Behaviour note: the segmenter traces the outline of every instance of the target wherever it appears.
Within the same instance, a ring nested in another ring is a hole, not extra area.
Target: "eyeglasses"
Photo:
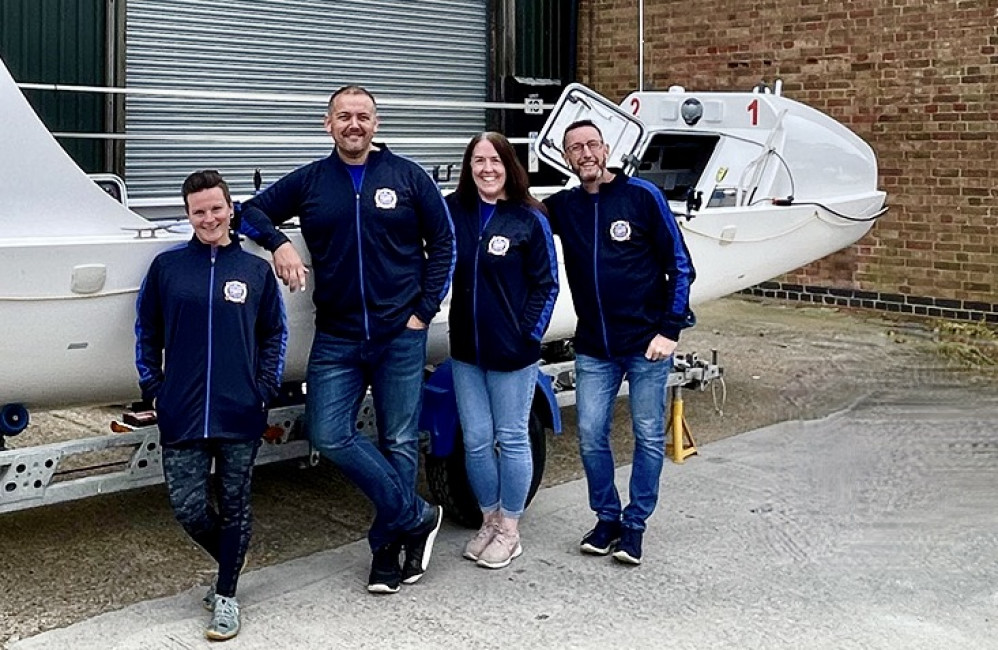
[[[574,143],[566,147],[567,152],[573,155],[578,155],[582,153],[583,149],[587,147],[590,151],[595,152],[600,150],[605,144],[601,141],[595,139],[582,143]]]

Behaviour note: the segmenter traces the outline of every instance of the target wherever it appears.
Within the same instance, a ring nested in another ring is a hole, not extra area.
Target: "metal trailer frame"
[[[162,461],[158,427],[154,424],[124,432],[16,449],[0,450],[0,514],[160,484],[163,480]],[[683,388],[704,390],[715,380],[723,380],[723,369],[718,365],[716,351],[709,362],[694,355],[677,356],[667,386],[670,420],[665,430],[672,435],[670,457],[678,463],[697,450],[682,415],[682,402],[679,391]],[[269,426],[256,461],[258,465],[297,459],[303,468],[318,465],[319,455],[304,434],[301,419],[304,412],[303,403],[271,409],[268,420]],[[574,361],[540,365],[540,372],[548,377],[555,402],[559,408],[575,405]],[[433,432],[445,444],[429,445],[429,432],[423,431],[421,436],[425,453],[433,454],[434,448],[451,450],[459,429],[452,427]],[[369,435],[376,435],[373,401],[369,394],[362,403],[358,416],[358,429]],[[118,458],[72,467],[73,462],[101,454]],[[628,394],[628,384],[624,381],[619,396]],[[554,417],[555,429],[560,434],[560,418]]]

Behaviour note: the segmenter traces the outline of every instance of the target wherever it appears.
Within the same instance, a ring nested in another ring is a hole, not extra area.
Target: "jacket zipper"
[[[203,436],[206,440],[209,436],[209,425],[211,393],[213,345],[213,293],[217,252],[217,247],[213,246],[211,248],[210,264],[208,312],[208,342],[207,365],[205,396],[204,431]]]
[[[603,339],[604,344],[608,357],[612,357],[608,340],[604,314],[600,293],[598,265],[598,258],[599,206],[598,201],[594,203],[594,227],[593,250],[593,261],[594,285],[597,305],[599,313]]]
[[[479,201],[478,210],[479,216],[480,230],[477,241],[477,245],[475,250],[473,284],[473,326],[476,357],[476,365],[481,366],[479,336],[477,314],[478,280],[479,259],[481,246],[484,238],[484,232],[487,225],[498,208],[498,206],[494,206],[492,212],[488,217],[483,219],[481,201]]]
[[[364,323],[365,339],[370,340],[369,318],[366,303],[366,294],[364,276],[361,225],[361,190],[366,169],[366,163],[365,167],[361,174],[361,178],[360,182],[355,190],[355,217],[357,233],[359,280],[362,304],[362,308]]]

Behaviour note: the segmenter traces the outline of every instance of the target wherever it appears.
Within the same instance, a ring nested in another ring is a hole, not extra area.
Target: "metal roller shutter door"
[[[269,0],[171,0],[128,0],[127,7],[126,60],[127,86],[139,88],[182,88],[236,92],[295,93],[317,94],[316,101],[305,103],[265,103],[258,100],[161,98],[131,95],[127,100],[126,127],[128,135],[153,134],[267,136],[275,141],[266,143],[210,143],[189,141],[129,140],[126,145],[126,178],[132,198],[177,197],[182,180],[193,168],[217,168],[228,178],[236,194],[250,191],[253,170],[260,167],[266,184],[301,165],[330,153],[331,141],[321,128],[327,96],[341,84],[362,84],[380,98],[483,102],[486,98],[487,52],[487,1]],[[438,136],[465,139],[485,126],[485,111],[481,108],[406,108],[380,105],[380,139]],[[425,167],[460,163],[462,144],[391,145],[394,150],[415,160]]]

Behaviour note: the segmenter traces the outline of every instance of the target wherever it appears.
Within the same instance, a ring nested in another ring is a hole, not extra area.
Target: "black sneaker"
[[[611,521],[598,520],[596,526],[585,535],[581,541],[580,546],[580,551],[589,554],[604,556],[610,553],[613,549],[614,545],[620,537],[620,533],[621,527],[619,522]]]
[[[638,530],[627,528],[623,528],[621,532],[620,539],[613,554],[614,559],[622,563],[632,565],[641,565],[643,532]]]
[[[375,551],[374,551],[367,589],[372,594],[392,594],[399,592],[402,571],[400,565],[401,544],[395,541]]]
[[[404,539],[405,559],[402,571],[402,581],[406,584],[415,584],[425,572],[429,564],[435,540],[442,523],[443,515],[443,509],[439,506],[431,506],[420,525],[413,531],[407,534]]]

